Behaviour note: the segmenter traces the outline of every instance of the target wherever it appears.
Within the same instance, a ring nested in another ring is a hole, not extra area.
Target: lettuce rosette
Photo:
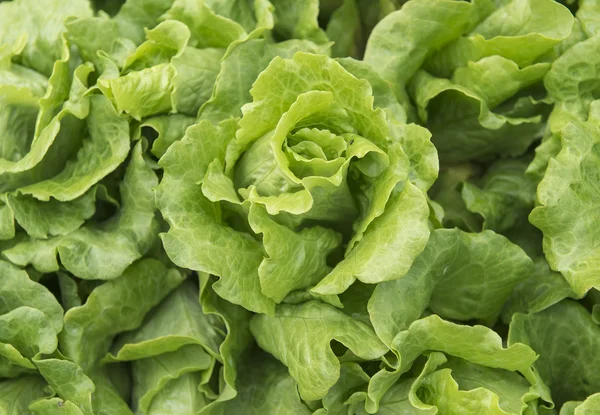
[[[2,201],[0,209],[3,257],[20,266],[31,265],[36,272],[51,273],[64,269],[81,279],[110,279],[118,277],[131,263],[146,253],[154,243],[158,229],[151,188],[157,184],[157,177],[142,158],[142,142],[132,146],[127,118],[121,115],[104,95],[88,92],[94,76],[92,63],[82,63],[80,56],[67,39],[65,21],[74,16],[84,18],[92,13],[88,2],[44,2],[45,7],[52,7],[51,19],[44,23],[44,9],[24,1],[2,3],[2,15],[13,16],[2,21],[2,55],[3,157],[0,161]]]
[[[68,35],[84,58],[95,65],[98,78],[96,88],[109,98],[120,113],[125,113],[133,119],[135,137],[144,136],[152,141],[151,152],[159,158],[171,143],[182,137],[185,129],[193,123],[201,106],[211,97],[216,79],[221,69],[221,61],[231,43],[242,42],[252,37],[262,37],[273,25],[272,7],[268,1],[242,2],[237,8],[234,1],[221,5],[217,2],[168,1],[160,2],[132,1],[123,3],[113,18],[103,14],[88,18],[70,19],[67,23]],[[96,35],[100,30],[106,34],[100,38]]]
[[[425,130],[413,125],[400,124],[397,119],[386,121],[386,112],[380,108],[374,109],[371,88],[367,82],[356,78],[335,61],[325,56],[297,53],[292,59],[275,58],[257,79],[251,91],[254,101],[244,106],[241,120],[226,120],[216,126],[206,120],[188,129],[184,138],[169,149],[159,164],[165,169],[156,202],[171,228],[162,238],[166,251],[177,265],[221,277],[213,287],[220,296],[252,311],[272,314],[276,304],[300,295],[329,296],[343,292],[356,280],[373,283],[401,277],[425,245],[429,233],[427,221],[429,211],[423,191],[432,183],[436,173],[436,155]],[[399,250],[405,253],[400,259],[395,253]]]
[[[558,46],[571,35],[574,21],[568,9],[557,2],[533,0],[515,0],[507,2],[478,1],[474,2],[432,1],[409,2],[400,10],[388,15],[377,27],[369,41],[364,59],[376,68],[384,78],[395,84],[399,94],[408,94],[416,106],[417,117],[431,132],[442,161],[452,163],[470,160],[486,161],[498,156],[517,156],[523,154],[534,141],[542,136],[545,120],[550,109],[541,83],[552,62],[561,51]],[[419,24],[423,20],[431,22],[428,26]]]
[[[76,415],[89,415],[103,413],[131,415],[126,402],[129,388],[126,372],[122,367],[101,368],[97,360],[106,352],[115,335],[138,325],[147,312],[183,280],[183,274],[173,268],[169,269],[156,259],[144,259],[131,266],[118,278],[89,292],[66,272],[37,276],[32,272],[28,273],[5,261],[0,261],[0,276],[3,282],[1,293],[3,299],[0,318],[2,327],[0,370],[0,409],[6,413],[33,414],[47,415],[65,412]],[[129,294],[145,299],[138,303],[134,312],[123,313],[129,306]],[[105,314],[99,316],[101,308]]]

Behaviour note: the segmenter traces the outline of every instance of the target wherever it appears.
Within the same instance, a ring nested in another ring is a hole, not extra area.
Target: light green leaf
[[[561,409],[560,415],[598,415],[598,409],[600,406],[600,394],[596,393],[596,394],[591,395],[583,402],[578,402],[570,401],[565,403]]]
[[[69,65],[70,53],[67,45],[63,39],[61,59],[55,62],[54,69],[48,81],[48,86],[45,94],[38,102],[39,110],[34,132],[29,150],[21,159],[15,160],[0,159],[0,187],[2,191],[15,189],[38,181],[42,178],[52,177],[60,172],[69,158],[76,153],[80,142],[77,138],[81,136],[84,125],[83,119],[89,114],[89,98],[83,96],[87,88],[87,78],[91,69],[90,65],[81,65],[71,72]],[[14,87],[12,93],[20,95],[29,93],[21,89],[14,91]]]
[[[591,103],[598,97],[594,93],[599,75],[594,63],[597,57],[594,53],[590,55],[587,51],[600,49],[600,37],[594,37],[576,43],[566,50],[553,64],[544,80],[544,84],[549,96],[554,100],[554,107],[548,119],[548,130],[542,142],[536,149],[536,155],[527,172],[541,181],[550,159],[557,156],[561,149],[561,142],[560,131],[571,121],[585,121],[588,117]]]
[[[203,0],[199,2],[188,0],[174,0],[172,6],[164,16],[165,19],[172,19],[180,21],[188,26],[192,35],[192,42],[190,46],[201,48],[213,47],[220,48],[227,48],[231,42],[245,38],[246,32],[242,26],[229,18],[217,15]]]
[[[82,413],[92,413],[92,394],[95,390],[95,386],[91,379],[85,375],[80,367],[71,361],[52,358],[53,359],[34,359],[34,362],[41,374],[48,383],[49,387],[59,396],[63,399],[72,402],[76,408],[81,409]]]
[[[415,381],[411,387],[409,398],[412,404],[426,413],[453,413],[470,412],[484,414],[495,414],[502,415],[523,413],[529,402],[534,401],[537,397],[535,393],[530,393],[530,384],[517,373],[473,364],[461,359],[452,359],[447,363],[436,369],[435,365],[446,361],[440,353],[435,352],[430,355],[423,371]],[[438,356],[437,362],[430,364]]]
[[[122,335],[113,346],[115,353],[108,355],[103,361],[108,362],[137,360],[159,355],[163,353],[172,352],[186,345],[199,345],[205,348],[213,356],[219,355],[219,347],[223,340],[223,336],[214,326],[216,319],[203,313],[198,297],[197,288],[190,282],[186,282],[169,295],[146,319],[144,323],[136,330]]]
[[[367,80],[373,88],[374,106],[379,107],[384,109],[388,118],[388,123],[392,130],[398,124],[406,123],[409,113],[412,117],[412,106],[405,91],[394,93],[391,84],[380,76],[372,66],[365,62],[350,58],[345,57],[341,57],[336,60],[349,72],[358,78]],[[350,2],[346,0],[344,4]]]
[[[565,402],[571,400],[583,400],[589,395],[598,390],[600,383],[599,373],[594,369],[594,361],[600,347],[600,328],[596,325],[588,311],[581,305],[571,300],[565,300],[538,313],[532,314],[526,314],[516,313],[511,320],[508,342],[515,345],[521,343],[527,344],[541,356],[534,366],[539,372],[541,377],[550,389],[555,403],[559,407]]]
[[[467,65],[469,61],[477,61],[482,58],[497,55],[504,57],[515,63],[520,67],[525,67],[532,64],[535,60],[560,42],[568,38],[573,26],[573,17],[567,8],[556,2],[549,0],[513,0],[504,3],[483,20],[467,35],[458,38],[430,57],[428,63],[429,69],[439,75],[447,76],[449,72],[459,67]]]
[[[17,350],[25,357],[31,358],[39,353],[49,354],[55,351],[58,344],[57,334],[50,320],[43,312],[36,308],[22,306],[4,314],[0,315],[0,342],[13,346]]]
[[[29,405],[34,401],[49,395],[47,390],[45,381],[41,377],[37,376],[23,376],[16,379],[0,381],[0,411],[5,414],[10,415],[28,415],[33,413],[28,410]]]
[[[438,229],[433,232],[424,251],[415,261],[406,275],[399,279],[378,284],[369,302],[369,313],[377,334],[386,344],[391,345],[394,336],[409,327],[411,323],[418,320],[427,308],[445,318],[467,321],[473,319],[492,321],[498,316],[506,300],[516,285],[527,278],[533,270],[532,261],[520,248],[512,244],[505,238],[489,230],[478,234],[466,233],[456,229]]]
[[[182,282],[183,277],[181,273],[174,269],[168,269],[159,261],[151,259],[145,259],[129,267],[121,277],[95,288],[84,305],[70,309],[65,316],[65,328],[60,334],[60,347],[65,356],[77,363],[85,370],[89,369],[107,352],[115,336],[119,333],[137,328],[141,324],[144,317],[149,310],[158,304],[169,292]]]
[[[288,374],[286,369],[283,365],[264,353],[251,356],[248,355],[238,381],[238,395],[232,400],[224,402],[201,411],[201,415],[224,415],[240,413],[265,414],[272,414],[283,413],[293,415],[310,415],[311,412],[300,399],[294,379]]]
[[[267,257],[262,261],[258,270],[261,286],[261,291],[279,304],[291,291],[311,287],[329,272],[330,268],[327,264],[327,256],[341,244],[341,235],[334,231],[317,226],[303,229],[298,233],[272,220],[264,209],[256,204],[250,207],[249,221],[254,232],[263,234],[263,244]]]
[[[27,37],[27,43],[22,53],[22,62],[24,66],[31,68],[47,76],[52,73],[55,62],[60,59],[62,52],[62,35],[66,31],[63,22],[68,16],[85,17],[91,17],[92,11],[89,2],[82,0],[18,0],[0,5],[0,13],[3,17],[0,27],[0,44],[12,44],[24,33]]]
[[[262,71],[268,66],[272,59],[278,56],[285,58],[291,58],[296,52],[301,51],[313,53],[326,53],[327,46],[320,46],[305,40],[290,40],[272,44],[262,39],[250,39],[245,41],[232,43],[222,60],[220,72],[216,80],[212,97],[200,108],[199,115],[201,119],[208,119],[214,122],[219,122],[228,118],[241,116],[241,106],[253,100],[250,91],[254,82]]]
[[[196,415],[208,402],[204,394],[198,389],[198,385],[201,381],[200,376],[197,372],[184,375],[167,383],[155,397],[147,413],[149,415],[175,414],[186,415]]]
[[[180,140],[184,135],[187,128],[195,123],[195,119],[194,118],[179,114],[172,114],[172,115],[152,117],[144,120],[140,126],[141,131],[145,128],[150,128],[155,131],[157,136],[152,144],[151,152],[158,158],[162,157],[173,143]]]
[[[0,240],[12,240],[15,236],[14,212],[10,205],[8,205],[6,196],[0,198]]]
[[[366,409],[371,413],[375,413],[381,399],[389,388],[398,380],[401,374],[407,372],[418,357],[426,351],[439,351],[451,356],[459,357],[475,364],[512,371],[518,371],[535,386],[539,393],[545,400],[550,401],[550,397],[543,384],[540,383],[532,369],[532,364],[537,358],[536,353],[525,344],[516,343],[504,348],[500,336],[494,331],[483,326],[467,326],[454,324],[443,320],[435,315],[415,320],[407,329],[397,334],[393,341],[392,346],[399,354],[396,371],[388,371],[383,369],[374,375],[369,385],[368,398]]]
[[[172,59],[172,64],[176,72],[173,78],[173,92],[171,97],[173,110],[185,114],[195,116],[203,104],[211,98],[213,88],[221,67],[221,60],[225,51],[222,49],[211,48],[199,49],[188,47],[184,49],[182,54],[177,56]]]
[[[551,159],[543,179],[538,186],[537,195],[540,205],[531,212],[530,222],[544,233],[544,252],[552,269],[561,272],[577,296],[581,296],[594,287],[600,287],[600,280],[595,270],[600,266],[600,249],[595,236],[597,232],[594,228],[598,216],[596,212],[600,198],[597,193],[595,184],[600,176],[600,157],[596,151],[600,137],[600,128],[591,122],[583,123],[569,123],[562,131],[562,149],[556,158]]]
[[[142,145],[140,141],[134,149],[123,180],[120,186],[122,207],[118,214],[103,222],[86,225],[67,235],[47,240],[31,240],[20,243],[3,253],[10,261],[22,266],[32,263],[40,272],[53,272],[58,270],[57,254],[59,255],[62,265],[74,275],[84,279],[112,279],[118,277],[127,267],[150,249],[155,240],[158,227],[155,211],[153,188],[157,185],[157,176],[142,158]]]
[[[281,305],[277,307],[275,316],[257,315],[252,319],[251,330],[260,347],[272,354],[288,367],[292,377],[297,381],[301,397],[306,400],[322,399],[336,382],[340,374],[340,364],[330,345],[332,340],[336,340],[346,346],[356,355],[362,358],[371,360],[380,358],[386,351],[386,347],[380,342],[370,326],[355,320],[333,307],[316,301],[310,301],[297,306],[289,305]]]
[[[326,56],[297,52],[292,60],[276,57],[260,75],[250,91],[254,101],[243,108],[243,116],[239,123],[240,128],[236,135],[236,150],[243,151],[252,143],[277,126],[279,121],[301,94],[323,90],[331,92],[335,110],[338,105],[347,112],[350,125],[359,136],[366,137],[376,145],[385,149],[388,131],[383,110],[373,108],[372,90],[367,81],[354,78],[340,64]],[[232,157],[227,159],[226,168],[231,168],[230,164],[237,160],[240,154],[232,152]],[[334,120],[327,120],[327,126]]]
[[[429,233],[427,222],[429,211],[425,197],[422,192],[408,181],[402,192],[391,197],[383,214],[374,220],[369,227],[361,240],[346,256],[312,291],[319,294],[338,294],[344,292],[356,279],[366,283],[375,283],[400,278],[406,274],[415,259],[425,247]],[[401,257],[396,254],[400,251],[404,252]]]
[[[52,398],[46,399],[39,400],[30,405],[28,408],[36,414],[41,415],[84,415],[85,413],[80,410],[73,402],[69,401],[65,401],[60,398]]]
[[[19,224],[31,237],[44,239],[50,236],[57,236],[69,234],[79,228],[88,219],[95,213],[95,207],[97,188],[93,188],[81,196],[69,202],[62,202],[52,199],[46,202],[40,201],[29,195],[22,195],[16,194],[8,196],[9,206],[14,213],[14,218]]]
[[[598,4],[597,0],[583,0],[579,3],[579,7],[576,14],[577,19],[580,21],[582,28],[586,35],[590,38],[599,33],[600,29],[600,8]]]
[[[222,279],[214,285],[215,291],[227,300],[258,312],[272,312],[275,303],[262,294],[258,275],[258,268],[263,258],[263,253],[261,244],[248,235],[238,232],[221,222],[221,207],[207,200],[198,184],[203,178],[210,163],[214,160],[224,160],[226,144],[232,139],[236,126],[234,121],[226,121],[216,127],[209,120],[205,120],[187,130],[184,138],[170,147],[159,163],[165,172],[157,193],[157,204],[170,228],[168,233],[161,235],[165,249],[171,260],[180,266],[216,275]],[[198,231],[203,235],[202,239],[197,239]]]
[[[132,362],[133,384],[132,396],[135,410],[144,413],[151,413],[149,409],[162,390],[175,380],[188,373],[203,371],[209,369],[213,363],[211,358],[203,348],[196,345],[187,345],[175,351],[161,354]]]
[[[467,32],[475,26],[480,20],[493,11],[492,1],[462,2],[456,2],[440,0],[410,1],[399,10],[386,16],[376,27],[369,38],[365,54],[365,61],[377,69],[384,79],[402,86],[410,79],[432,51],[440,48],[459,36]],[[418,22],[428,21],[428,25],[423,25]]]
[[[61,201],[70,201],[82,196],[92,186],[111,172],[124,161],[129,151],[130,145],[128,124],[125,118],[118,115],[116,111],[107,98],[101,95],[92,95],[90,99],[90,110],[89,115],[86,119],[89,137],[84,138],[75,160],[70,160],[59,174],[52,178],[38,182],[20,189],[21,193],[31,195],[40,200],[47,201],[51,198]]]
[[[40,310],[48,319],[55,333],[59,333],[63,327],[63,311],[60,305],[54,296],[47,288],[40,284],[31,280],[25,271],[19,269],[6,261],[0,261],[0,274],[2,282],[0,286],[0,297],[2,300],[0,310],[0,314],[4,314],[20,307],[25,307]]]

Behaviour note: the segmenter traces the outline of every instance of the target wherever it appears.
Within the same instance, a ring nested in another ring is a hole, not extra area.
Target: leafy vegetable
[[[324,415],[409,414],[580,415],[600,413],[600,271],[600,151],[600,3],[592,0],[49,0],[0,0],[0,415],[152,415]]]

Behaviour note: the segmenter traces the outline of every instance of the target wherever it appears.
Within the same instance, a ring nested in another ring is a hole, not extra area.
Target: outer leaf
[[[271,2],[275,8],[275,22],[274,31],[277,36],[284,38],[294,38],[311,40],[317,43],[323,43],[328,41],[326,34],[319,28],[319,24],[317,20],[319,13],[319,0],[302,0],[298,1],[282,0],[272,0]]]
[[[409,271],[403,278],[379,284],[376,288],[369,302],[369,313],[378,336],[389,346],[397,333],[408,328],[427,308],[444,317],[457,320],[465,320],[478,319],[490,322],[498,316],[506,300],[517,283],[527,278],[533,270],[533,264],[524,252],[505,238],[490,231],[485,231],[479,234],[470,234],[454,229],[438,229],[432,233],[427,246],[423,252],[415,261]]]
[[[133,391],[132,391],[134,406],[139,412],[146,413],[150,413],[150,409],[153,404],[155,399],[159,399],[163,389],[168,387],[169,383],[174,382],[179,378],[189,373],[207,370],[212,366],[213,362],[209,355],[202,348],[195,345],[189,345],[181,348],[176,351],[162,354],[144,359],[134,361],[132,365],[133,379]]]
[[[424,195],[408,181],[402,192],[392,196],[382,215],[374,220],[360,242],[312,291],[319,294],[337,294],[343,292],[357,279],[366,283],[375,283],[399,278],[407,273],[413,261],[425,246],[429,233],[427,222],[429,213]],[[398,250],[404,252],[402,256],[397,255]]]
[[[174,269],[167,269],[159,260],[147,259],[130,266],[121,277],[94,289],[83,306],[70,309],[65,316],[65,327],[60,336],[61,351],[85,370],[93,366],[107,351],[115,336],[119,333],[136,328],[140,325],[146,313],[157,304],[174,288],[182,282],[183,277],[181,273]]]
[[[455,163],[473,159],[486,160],[495,155],[506,156],[515,156],[523,154],[535,139],[540,136],[543,128],[542,117],[547,111],[546,103],[535,101],[530,97],[524,97],[506,103],[502,106],[495,108],[481,94],[453,81],[442,78],[436,78],[424,71],[419,71],[412,80],[409,86],[410,91],[416,102],[420,117],[433,135],[433,141],[440,154],[440,158],[444,161]],[[497,63],[487,60],[484,70],[492,73],[488,75],[492,80],[499,77],[492,72],[500,70]],[[518,76],[512,72],[520,70],[513,62],[502,60],[510,65],[511,70],[503,69],[507,79],[512,79]],[[537,80],[543,75],[543,71],[538,71]]]
[[[75,409],[72,410],[79,410],[83,413],[92,413],[92,394],[95,390],[95,386],[91,379],[84,374],[80,367],[70,361],[58,359],[44,359],[40,360],[36,359],[34,362],[42,375],[52,390],[63,399],[71,402]],[[43,407],[48,404],[42,404]]]
[[[88,219],[95,213],[95,205],[97,188],[93,188],[82,196],[69,202],[59,202],[55,200],[50,200],[47,202],[41,202],[30,196],[12,195],[8,196],[9,205],[13,212],[16,220],[23,229],[31,236],[37,238],[46,238],[51,235],[56,236],[65,235],[76,230]]]
[[[55,63],[62,55],[61,35],[66,31],[63,22],[67,16],[91,17],[92,11],[88,2],[83,0],[43,0],[43,4],[34,0],[19,0],[19,1],[1,4],[0,13],[4,17],[0,26],[0,44],[12,44],[21,34],[27,34],[28,41],[23,53],[23,64],[47,76],[51,74]]]
[[[571,300],[565,300],[539,313],[526,315],[518,313],[514,315],[511,323],[509,335],[509,344],[524,343],[532,347],[541,356],[535,365],[541,376],[552,392],[552,395],[558,407],[568,400],[582,400],[599,389],[600,381],[600,376],[588,359],[593,362],[600,346],[600,328],[595,324],[590,315],[584,307]]]
[[[84,279],[112,279],[117,277],[133,262],[138,259],[150,249],[156,237],[158,223],[155,214],[154,196],[152,190],[158,184],[156,175],[142,158],[142,145],[140,141],[135,147],[123,181],[120,186],[122,206],[119,214],[102,223],[85,226],[63,237],[58,237],[48,240],[32,240],[20,243],[3,253],[11,262],[24,266],[32,263],[40,272],[53,272],[58,270],[57,253],[60,257],[62,265],[73,274]]]
[[[238,374],[243,355],[251,344],[252,338],[249,328],[250,313],[241,307],[230,303],[224,300],[216,294],[212,287],[214,285],[207,274],[200,274],[201,296],[201,302],[204,312],[219,317],[222,321],[227,333],[226,337],[219,349],[223,362],[222,378],[223,382],[219,395],[215,401],[211,402],[208,406],[210,408],[219,406],[221,402],[233,399],[237,394],[236,386],[237,382]]]
[[[252,319],[251,329],[260,347],[272,354],[287,366],[291,375],[298,383],[300,394],[304,400],[321,399],[336,382],[340,374],[340,363],[330,347],[330,342],[335,339],[346,346],[356,355],[365,359],[377,359],[385,353],[386,349],[369,326],[353,319],[331,306],[315,301],[311,301],[298,306],[282,305],[278,306],[275,316],[257,315]]]
[[[489,168],[483,178],[474,185],[468,182],[464,183],[461,193],[467,209],[482,216],[484,220],[483,228],[493,230],[497,232],[502,232],[512,227],[529,213],[535,203],[535,190],[537,186],[537,182],[525,174],[527,163],[521,160],[503,160],[495,163]]]
[[[402,85],[406,83],[423,63],[430,51],[440,48],[462,34],[467,32],[474,24],[483,18],[493,10],[490,2],[484,1],[468,3],[439,0],[409,2],[399,10],[390,14],[381,21],[370,36],[365,54],[365,61],[377,69],[384,79]],[[421,21],[430,21],[427,27],[416,23]]]
[[[11,415],[22,415],[32,414],[28,410],[30,403],[38,399],[48,395],[48,393],[45,389],[45,383],[42,377],[36,376],[24,376],[13,380],[4,380],[0,382],[0,409],[4,414]]]
[[[172,6],[174,0],[128,0],[119,11],[114,20],[119,24],[121,32],[127,37],[133,40],[138,44],[142,43],[145,37],[144,28],[151,29],[157,25],[160,17]]]
[[[444,321],[437,316],[433,315],[415,321],[405,330],[397,334],[393,341],[392,348],[399,352],[399,359],[396,370],[391,372],[384,369],[374,375],[369,385],[368,400],[366,406],[367,411],[374,414],[382,397],[385,393],[398,379],[402,373],[408,371],[418,357],[426,351],[440,351],[452,356],[459,357],[473,363],[484,366],[520,372],[537,388],[539,395],[543,396],[545,400],[550,401],[549,394],[532,369],[532,364],[537,358],[536,352],[524,344],[516,343],[504,349],[501,339],[498,334],[484,326],[468,326],[458,325]]]
[[[42,311],[47,317],[55,333],[59,333],[63,327],[63,311],[60,305],[50,291],[42,285],[31,280],[25,271],[21,270],[5,261],[0,261],[0,274],[2,282],[0,286],[0,298],[2,298],[0,309],[0,314],[6,313],[19,307],[25,306]]]
[[[446,73],[458,67],[464,66],[470,61],[477,61],[485,57],[496,55],[502,56],[514,62],[520,67],[525,67],[570,35],[573,25],[573,17],[567,8],[553,1],[512,0],[500,5],[496,10],[474,28],[468,36],[460,37],[432,56],[429,62],[435,73]],[[548,24],[550,16],[553,24]],[[529,47],[519,47],[525,44]]]
[[[91,375],[96,387],[96,389],[92,397],[93,410],[100,415],[132,415],[133,413],[129,408],[128,404],[124,401],[123,396],[119,395],[114,386],[108,378],[106,371],[96,370]]]
[[[530,222],[544,232],[544,251],[549,264],[553,269],[562,273],[569,283],[576,295],[581,296],[591,288],[600,286],[600,280],[595,270],[600,266],[600,248],[594,225],[598,221],[597,209],[600,198],[595,185],[600,177],[600,157],[595,150],[600,142],[600,127],[589,122],[585,123],[571,123],[564,128],[562,134],[563,148],[557,157],[551,160],[543,180],[539,185],[537,195],[541,206],[535,208],[530,215]]]
[[[233,136],[236,123],[227,121],[216,127],[207,119],[188,129],[184,138],[172,146],[159,163],[166,171],[157,192],[157,204],[170,228],[169,232],[161,235],[167,254],[177,265],[220,276],[221,280],[214,287],[215,291],[227,300],[258,312],[271,312],[275,303],[261,293],[258,275],[258,268],[263,257],[262,249],[259,243],[246,234],[239,233],[221,222],[221,214],[219,206],[208,201],[202,193],[201,187],[197,183],[203,179],[209,164],[214,160],[224,160],[226,145]],[[197,239],[198,229],[201,229],[202,239]]]
[[[108,362],[138,360],[177,350],[186,345],[199,345],[205,348],[211,355],[215,356],[219,354],[219,347],[223,339],[222,334],[213,326],[216,322],[214,318],[203,313],[198,299],[197,290],[191,282],[183,284],[172,293],[148,316],[146,320],[137,330],[125,334],[118,339],[113,347],[116,352],[107,356],[104,360]]]
[[[209,119],[214,122],[219,122],[228,118],[241,116],[241,107],[252,100],[250,93],[252,85],[262,71],[268,66],[270,61],[277,56],[290,59],[296,52],[301,51],[313,53],[325,53],[328,47],[317,45],[309,41],[292,40],[271,44],[265,40],[257,39],[250,39],[246,41],[232,44],[223,59],[212,97],[200,110],[199,114],[201,119]],[[238,70],[243,66],[244,71]]]
[[[536,399],[535,394],[529,394],[530,385],[524,378],[513,372],[476,365],[460,359],[453,359],[442,369],[426,374],[428,366],[436,353],[431,355],[423,372],[412,386],[409,397],[413,405],[423,409],[428,413],[439,411],[439,413],[456,413],[467,412],[504,415],[509,414],[521,414],[527,407],[527,402]]]
[[[598,412],[598,408],[600,404],[600,394],[597,393],[590,396],[583,402],[575,402],[571,401],[564,404],[560,411],[560,415],[596,415]]]
[[[20,307],[0,316],[0,341],[5,345],[11,345],[26,357],[31,358],[39,353],[49,354],[55,351],[57,346],[57,341],[56,332],[51,322],[45,314],[38,309],[27,307]]]
[[[543,257],[538,258],[534,261],[535,269],[531,276],[518,284],[505,304],[502,314],[503,321],[507,324],[510,322],[513,314],[517,312],[526,313],[537,313],[550,307],[566,298],[577,298],[576,294],[572,291],[568,283],[560,273],[552,271]]]
[[[48,201],[52,197],[61,201],[67,201],[75,199],[81,196],[100,180],[115,169],[120,164],[124,161],[129,151],[129,131],[127,122],[124,118],[119,116],[114,108],[107,98],[101,95],[90,96],[90,111],[87,122],[89,138],[84,140],[75,160],[71,160],[59,174],[51,179],[42,181],[20,189],[22,193],[31,195],[40,200]]]
[[[224,415],[236,413],[261,414],[267,414],[284,413],[292,415],[308,415],[312,413],[300,399],[295,382],[287,372],[285,367],[272,358],[262,353],[247,357],[238,382],[238,394],[236,398],[200,412],[203,415]]]
[[[318,410],[313,414],[318,415],[329,413],[342,415],[349,409],[346,407],[355,397],[364,400],[364,392],[360,392],[366,385],[369,381],[369,377],[364,371],[359,364],[351,362],[346,362],[341,365],[340,377],[337,383],[331,388],[323,399],[323,408]]]
[[[45,399],[39,400],[30,405],[28,408],[36,414],[43,415],[60,415],[64,414],[69,415],[85,415],[73,402],[69,401],[65,401],[59,398],[52,398],[50,399]]]
[[[159,415],[169,413],[174,413],[184,415],[195,415],[207,404],[207,400],[204,394],[197,389],[200,382],[200,375],[197,373],[189,373],[169,382],[165,386],[153,400],[151,405],[148,411],[148,415]]]

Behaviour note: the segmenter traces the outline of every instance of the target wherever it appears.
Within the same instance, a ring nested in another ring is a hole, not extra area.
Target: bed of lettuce
[[[238,415],[495,414],[600,415],[600,0],[501,0],[13,0],[0,2],[0,415]]]

